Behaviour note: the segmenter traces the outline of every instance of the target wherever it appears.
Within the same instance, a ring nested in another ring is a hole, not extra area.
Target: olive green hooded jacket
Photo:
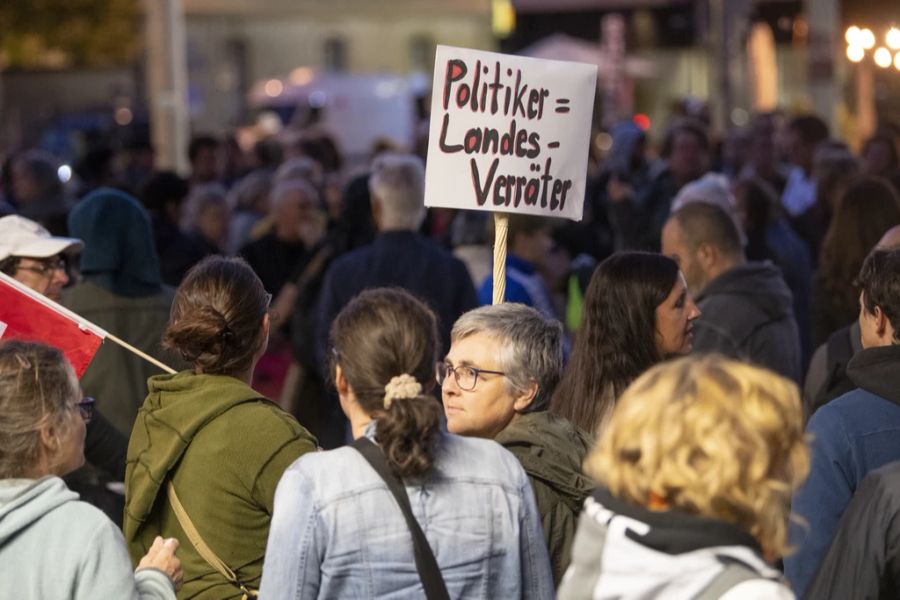
[[[572,545],[580,511],[585,500],[595,488],[594,481],[582,474],[582,464],[591,444],[590,439],[564,418],[544,410],[519,415],[494,439],[515,455],[522,465],[531,483],[541,517],[555,584],[558,585],[569,564]]]
[[[197,553],[178,522],[166,496],[166,483],[171,479],[182,505],[206,544],[252,589],[259,586],[276,486],[284,470],[302,454],[316,450],[316,440],[287,413],[237,379],[228,376],[185,373],[155,376],[148,381],[149,393],[137,417],[129,444],[126,472],[126,501],[123,529],[133,563],[137,563],[157,535],[179,538],[184,582],[178,598],[239,598],[243,595]]]

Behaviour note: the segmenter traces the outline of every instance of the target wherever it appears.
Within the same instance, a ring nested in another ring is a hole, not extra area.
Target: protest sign
[[[522,213],[581,220],[585,182],[597,72],[596,65],[534,59],[439,45],[436,53],[425,196],[426,206]]]
[[[597,73],[596,65],[535,59],[438,45],[435,63],[425,195],[425,206],[495,211],[494,283],[493,298],[495,304],[504,301],[507,215],[517,213],[582,220],[585,182]]]

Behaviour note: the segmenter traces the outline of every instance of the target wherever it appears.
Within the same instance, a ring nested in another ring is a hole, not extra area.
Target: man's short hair
[[[865,260],[855,283],[862,291],[865,310],[870,313],[874,313],[875,307],[879,306],[894,330],[894,342],[900,342],[900,249],[875,249]]]
[[[817,145],[828,139],[829,135],[829,130],[827,125],[820,117],[813,115],[802,115],[793,118],[788,125],[788,129],[797,132],[804,143],[810,145]]]
[[[716,248],[721,252],[730,256],[737,256],[743,253],[741,233],[733,218],[724,210],[716,205],[705,202],[691,202],[683,206],[671,216],[680,227],[682,237],[691,249],[695,249],[704,244],[708,244]]]
[[[188,155],[191,162],[195,161],[202,150],[209,149],[214,150],[218,148],[220,144],[218,140],[214,137],[209,135],[198,135],[191,139],[188,149]]]
[[[710,146],[708,134],[702,123],[694,119],[686,118],[682,118],[674,122],[667,130],[662,144],[660,153],[663,158],[668,158],[672,152],[676,137],[682,134],[686,134],[694,136],[704,151],[708,151]]]
[[[379,227],[383,230],[417,230],[421,225],[425,217],[424,198],[424,188],[425,172],[422,160],[415,155],[387,153],[381,155],[373,161],[372,170],[369,180],[369,188],[371,196],[379,201],[381,210]]]
[[[526,391],[534,381],[538,384],[538,390],[534,399],[524,412],[537,411],[547,409],[554,390],[561,376],[563,362],[562,349],[562,328],[559,322],[546,318],[533,308],[518,303],[503,303],[498,305],[483,306],[463,314],[454,324],[451,334],[451,342],[481,333],[497,340],[500,347],[498,358],[499,368],[505,373],[508,391],[514,394]]]

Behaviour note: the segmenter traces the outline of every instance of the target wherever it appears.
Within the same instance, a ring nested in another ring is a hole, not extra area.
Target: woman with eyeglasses
[[[0,343],[0,579],[7,590],[4,594],[22,598],[60,598],[173,599],[181,580],[180,560],[174,555],[179,543],[174,539],[153,538],[134,572],[120,531],[101,511],[78,499],[78,495],[66,488],[61,477],[84,464],[85,423],[90,419],[93,401],[82,397],[74,371],[60,350],[42,344],[13,340]]]
[[[124,531],[133,560],[145,552],[157,534],[186,540],[180,552],[186,576],[182,596],[193,598],[242,598],[253,595],[259,586],[276,486],[285,468],[300,456],[316,449],[316,440],[287,413],[250,387],[253,371],[268,342],[270,296],[250,267],[243,260],[212,257],[205,259],[190,270],[177,290],[163,344],[178,351],[192,368],[176,374],[155,376],[148,381],[149,393],[137,417],[128,450]]]
[[[278,486],[260,596],[269,599],[360,598],[430,599],[441,598],[553,598],[554,587],[536,505],[529,481],[516,459],[493,441],[465,438],[440,431],[440,406],[431,394],[438,343],[436,317],[426,305],[400,289],[376,289],[362,292],[339,313],[330,330],[333,380],[356,442],[350,447],[303,456],[287,470]],[[383,461],[383,477],[364,456],[365,448]],[[413,537],[417,527],[424,533],[424,544],[417,547]],[[408,503],[410,522],[406,521],[400,505]]]
[[[558,321],[546,318],[533,308],[517,303],[479,307],[462,315],[452,327],[450,350],[437,369],[437,380],[440,384],[448,431],[459,435],[492,439],[510,451],[522,465],[533,488],[543,527],[543,535],[550,557],[554,580],[558,584],[569,563],[569,550],[582,504],[594,487],[593,482],[582,474],[581,465],[590,445],[590,440],[565,419],[547,411],[549,402],[562,370],[562,327]]]

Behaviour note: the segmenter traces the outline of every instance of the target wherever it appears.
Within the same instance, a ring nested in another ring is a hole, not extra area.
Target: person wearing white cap
[[[0,218],[0,270],[29,287],[55,301],[59,301],[62,289],[70,281],[66,269],[68,257],[82,250],[83,244],[79,239],[52,236],[49,231],[37,223],[16,214]]]
[[[68,284],[69,278],[66,270],[67,262],[83,249],[82,239],[52,236],[42,225],[18,215],[11,215],[0,218],[0,270],[32,289],[55,301],[60,301],[62,288]],[[93,407],[93,415],[87,426],[84,452],[88,461],[103,471],[115,481],[124,479],[127,438],[117,430],[97,408]],[[82,496],[83,500],[95,504],[106,512],[117,524],[121,525],[121,499],[111,502],[109,493],[102,488],[84,487],[89,485],[82,474],[69,476],[66,480],[67,485]]]

